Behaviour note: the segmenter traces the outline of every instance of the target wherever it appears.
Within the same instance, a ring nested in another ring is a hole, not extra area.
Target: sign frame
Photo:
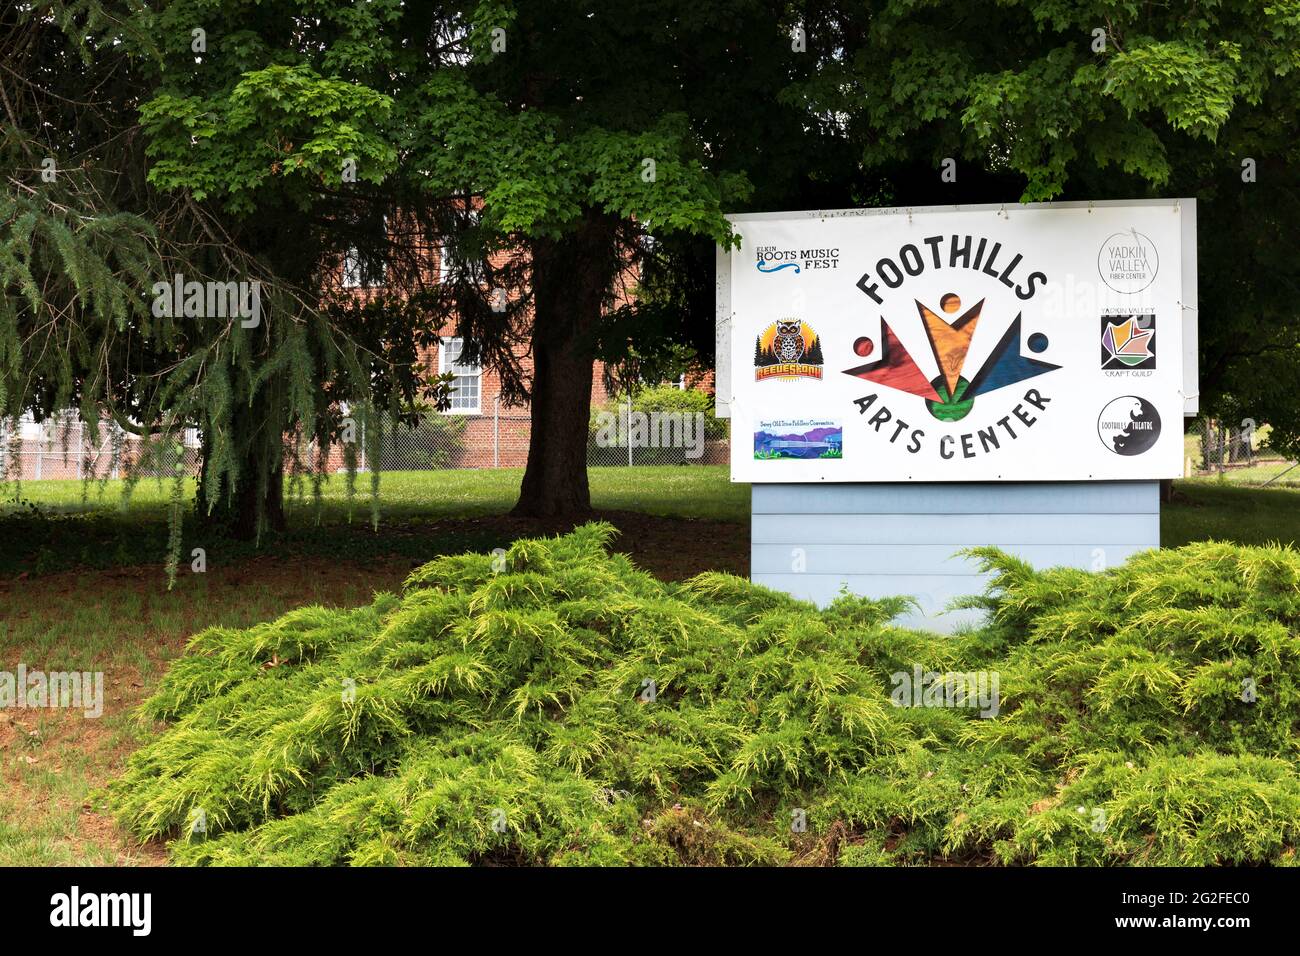
[[[1031,203],[997,203],[778,212],[738,214],[726,217],[733,223],[792,222],[803,220],[867,219],[907,217],[909,226],[914,218],[940,214],[969,213],[994,213],[1010,221],[1020,210],[1096,210],[1169,208],[1180,215],[1177,233],[1180,253],[1172,259],[1179,264],[1181,280],[1177,297],[1181,346],[1181,401],[1184,418],[1197,415],[1199,403],[1197,320],[1198,316],[1196,254],[1196,200],[1189,198]],[[732,418],[735,401],[734,375],[742,373],[732,367],[732,336],[734,321],[732,279],[733,255],[750,256],[751,249],[716,248],[715,327],[716,359],[715,377],[717,417]],[[918,478],[913,480],[963,481],[956,472],[952,478]],[[1045,476],[1041,481],[1070,480]],[[850,476],[843,479],[851,483],[862,479]],[[822,477],[819,481],[837,481],[832,477]],[[984,476],[964,480],[991,480]],[[835,374],[827,364],[827,375]],[[810,480],[791,477],[788,481]],[[1171,291],[1165,290],[1166,302]]]

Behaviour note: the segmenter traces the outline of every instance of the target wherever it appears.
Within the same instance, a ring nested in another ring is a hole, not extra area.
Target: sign
[[[1183,474],[1186,214],[1181,203],[1084,204],[776,214],[731,217],[742,245],[719,257],[729,295],[725,358],[719,361],[720,405],[731,413],[731,479],[744,482],[1054,481],[1173,478]]]

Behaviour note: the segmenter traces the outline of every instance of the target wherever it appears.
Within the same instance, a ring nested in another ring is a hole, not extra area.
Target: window
[[[482,371],[479,365],[458,362],[463,346],[463,340],[459,338],[442,338],[439,353],[439,373],[452,372],[455,376],[448,414],[479,414],[481,406],[481,383]]]
[[[384,285],[387,273],[387,262],[382,260],[374,261],[362,257],[356,247],[352,247],[344,254],[342,266],[342,284],[344,288],[358,288]],[[383,245],[387,244],[389,233],[388,216],[384,215],[378,228],[382,229]]]
[[[387,264],[382,262],[372,263],[362,259],[356,248],[351,248],[344,256],[342,266],[342,287],[347,288],[361,288],[382,285],[386,277]]]
[[[439,281],[445,283],[449,281],[457,270],[464,271],[474,264],[457,255],[454,243],[445,240],[441,245],[439,258],[440,262],[439,275]],[[463,229],[472,229],[478,226],[480,216],[479,209],[471,208],[465,212]]]
[[[449,281],[457,264],[450,244],[445,242],[440,245],[439,256],[440,269],[439,274],[439,282],[444,283]]]
[[[363,286],[361,263],[356,249],[352,248],[344,255],[342,271],[342,283],[344,288],[357,288]]]

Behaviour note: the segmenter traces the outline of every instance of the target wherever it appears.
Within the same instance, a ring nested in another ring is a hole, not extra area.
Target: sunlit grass
[[[729,483],[726,465],[685,466],[590,467],[588,471],[593,507],[598,510],[632,510],[652,514],[740,521],[748,519],[749,485]],[[392,520],[478,517],[508,512],[517,500],[523,469],[501,469],[381,472],[380,477],[381,515]],[[22,500],[54,513],[97,513],[159,519],[164,516],[171,487],[152,479],[142,479],[134,488],[128,504],[122,504],[122,480],[90,484],[83,495],[83,484],[75,480],[24,481],[0,495],[0,513],[21,507],[14,499],[16,487]],[[346,521],[349,507],[345,475],[329,475],[322,488],[325,522]],[[370,475],[359,474],[352,506],[353,520],[364,520],[369,511]],[[305,482],[302,498],[286,493],[287,506],[301,516],[313,511],[310,484]],[[192,499],[195,484],[191,479],[186,495]]]

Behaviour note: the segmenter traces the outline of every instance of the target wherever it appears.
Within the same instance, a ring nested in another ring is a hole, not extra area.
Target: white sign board
[[[719,404],[731,415],[731,480],[745,482],[1045,481],[1173,478],[1183,474],[1184,332],[1186,301],[1183,245],[1195,208],[1178,202],[777,214],[732,217],[742,246],[719,258],[727,273],[720,276]]]

